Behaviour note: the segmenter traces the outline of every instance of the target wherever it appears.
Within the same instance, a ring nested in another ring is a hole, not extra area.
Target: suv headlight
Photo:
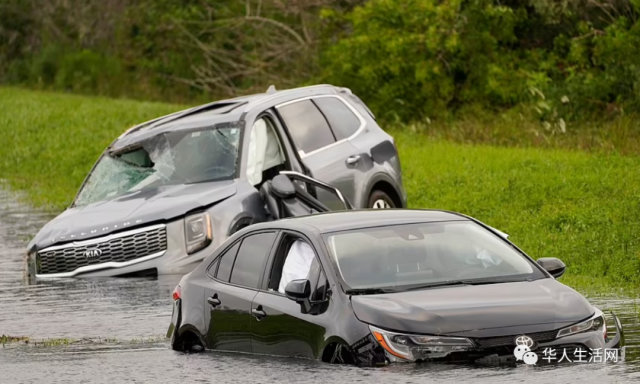
[[[474,348],[473,342],[467,338],[425,335],[405,334],[391,332],[383,330],[373,326],[369,326],[372,333],[380,345],[390,354],[398,358],[412,361],[445,357],[453,352],[466,351]]]
[[[185,234],[185,239],[187,254],[190,254],[198,251],[204,248],[210,244],[212,240],[212,226],[209,214],[205,212],[191,215],[186,217],[184,220]]]
[[[606,335],[606,325],[604,317],[602,313],[598,313],[588,320],[565,328],[558,331],[556,338],[564,337],[569,335],[586,332],[595,331],[601,331],[605,337]]]

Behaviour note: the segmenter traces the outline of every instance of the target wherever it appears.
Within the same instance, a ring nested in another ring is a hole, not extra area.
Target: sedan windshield
[[[240,130],[236,128],[214,128],[168,132],[147,139],[120,152],[103,154],[77,196],[74,206],[81,206],[121,196],[127,193],[163,186],[219,180],[231,179],[235,176]]]
[[[446,285],[481,284],[542,278],[546,276],[520,253],[502,239],[483,227],[471,221],[453,221],[449,222],[426,223],[380,227],[327,234],[324,239],[343,279],[352,291],[363,293],[381,293],[399,290],[433,287]]]

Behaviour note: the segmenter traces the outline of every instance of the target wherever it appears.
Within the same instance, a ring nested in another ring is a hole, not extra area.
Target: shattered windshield
[[[545,277],[526,258],[500,238],[476,223],[465,221],[443,222],[388,226],[342,232],[323,236],[341,275],[351,289],[397,288],[401,290],[417,286],[441,285],[448,282],[463,280],[472,284],[475,281],[518,281]]]
[[[99,160],[91,174],[77,196],[74,206],[81,206],[121,196],[128,193],[161,186],[231,179],[235,177],[240,129],[233,127],[215,127],[197,130],[184,130],[164,133],[150,138],[117,153],[105,153]]]

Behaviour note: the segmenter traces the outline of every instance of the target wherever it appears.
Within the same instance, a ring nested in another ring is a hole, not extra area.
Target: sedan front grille
[[[480,347],[485,348],[491,348],[505,346],[515,346],[515,338],[519,335],[513,335],[509,336],[505,336],[485,338],[474,338],[474,340]],[[535,333],[526,333],[526,336],[532,337],[531,338],[538,343],[543,342],[555,340],[558,330],[553,330],[551,331],[547,331]]]
[[[77,245],[73,243],[56,246],[45,249],[37,254],[37,273],[42,275],[73,272],[78,268],[110,262],[127,262],[167,250],[166,226],[162,225],[130,231],[105,237],[101,239],[91,239],[90,244]]]

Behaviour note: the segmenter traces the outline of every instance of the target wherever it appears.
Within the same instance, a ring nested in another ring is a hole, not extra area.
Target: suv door
[[[247,235],[233,244],[214,261],[208,271],[211,281],[205,290],[205,324],[207,324],[207,343],[211,349],[230,351],[251,352],[250,330],[251,322],[251,304],[261,284],[265,264],[276,236],[276,232],[254,232]]]
[[[280,291],[280,281],[283,276],[283,267],[290,250],[296,241],[301,241],[309,246],[310,251],[307,277],[311,282],[312,299],[317,302],[328,298],[328,290],[329,284],[316,252],[309,241],[291,233],[284,232],[278,241],[278,245],[266,270],[262,288],[253,300],[252,309],[254,316],[251,320],[252,346],[254,353],[309,358],[313,359],[318,358],[322,350],[326,331],[332,319],[327,311],[328,305],[315,309],[310,313],[302,313],[300,305],[289,299]],[[295,266],[301,268],[300,263]]]
[[[344,115],[335,114],[330,111],[331,102],[343,102],[335,95],[323,95],[310,98],[300,99],[277,105],[276,109],[293,142],[303,163],[310,171],[313,177],[338,188],[351,202],[355,201],[355,187],[356,179],[360,173],[357,167],[361,156],[360,151],[347,139],[349,130],[344,127],[354,123],[353,119],[345,124],[341,124]],[[321,190],[317,190],[317,198],[330,208],[337,210],[343,209],[343,205],[331,195]],[[358,126],[352,135],[360,131],[364,126],[364,121],[354,114],[351,114]]]

